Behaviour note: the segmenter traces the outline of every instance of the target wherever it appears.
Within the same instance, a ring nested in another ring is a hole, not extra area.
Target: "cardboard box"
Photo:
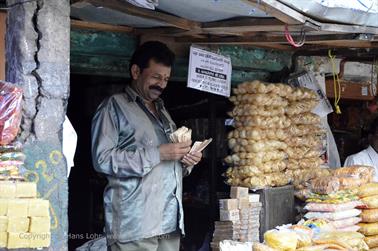
[[[8,233],[8,240],[7,247],[8,249],[23,248],[29,248],[30,246],[30,233]]]
[[[239,220],[239,210],[220,210],[220,220],[223,221],[235,221]]]
[[[49,202],[48,200],[38,199],[30,199],[29,202],[28,216],[47,217],[49,216]]]
[[[11,232],[18,233],[28,232],[29,228],[30,221],[29,218],[25,217],[8,217],[8,223],[7,232]]]
[[[231,187],[230,193],[230,197],[234,199],[237,198],[235,199],[244,198],[249,198],[248,192],[249,194],[249,189],[245,187]]]
[[[239,203],[237,199],[223,199],[219,200],[219,208],[223,210],[237,210],[238,208]]]
[[[7,181],[0,181],[0,198],[15,198],[16,192],[16,188],[15,183]]]
[[[19,198],[36,198],[37,194],[37,186],[35,182],[17,182],[16,185],[16,197]]]
[[[238,209],[249,209],[249,198],[247,197],[243,198],[239,198],[238,200],[239,204],[238,205]]]
[[[27,217],[28,215],[28,211],[29,201],[26,199],[12,199],[8,200],[8,205],[7,216],[12,217]]]

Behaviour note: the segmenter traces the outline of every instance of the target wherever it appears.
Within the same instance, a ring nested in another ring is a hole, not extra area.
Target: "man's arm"
[[[126,128],[122,128],[122,134],[120,134],[119,121],[120,117],[119,110],[116,109],[118,105],[113,98],[102,104],[97,111],[92,121],[92,153],[93,163],[96,171],[109,175],[119,177],[142,177],[149,173],[153,167],[160,163],[160,157],[159,148],[156,146],[146,147],[142,148],[137,146],[134,134],[134,130],[129,123],[125,120]],[[119,137],[123,137],[122,142],[128,142],[119,147]],[[126,119],[124,116],[122,119]]]

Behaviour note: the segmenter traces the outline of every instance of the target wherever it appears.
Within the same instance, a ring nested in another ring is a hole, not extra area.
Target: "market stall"
[[[8,20],[16,25],[7,28],[7,80],[20,84],[26,91],[21,133],[17,136],[26,142],[25,153],[26,180],[37,183],[40,197],[50,198],[51,219],[41,223],[44,232],[49,232],[47,228],[51,223],[51,243],[37,244],[51,250],[68,248],[72,249],[103,235],[102,191],[106,182],[93,171],[89,147],[90,122],[96,107],[105,96],[122,90],[129,77],[127,70],[132,52],[142,41],[157,40],[165,42],[173,49],[178,58],[164,100],[177,125],[191,128],[193,141],[214,140],[204,151],[204,159],[186,180],[183,199],[188,231],[183,243],[184,248],[191,250],[211,246],[215,249],[231,244],[227,240],[237,241],[239,245],[262,241],[266,231],[286,223],[296,224],[309,211],[311,216],[304,223],[267,233],[265,240],[268,246],[277,239],[284,239],[286,232],[293,248],[317,244],[340,235],[315,237],[306,225],[327,225],[330,220],[337,230],[351,231],[350,238],[363,246],[363,236],[356,232],[357,228],[366,235],[365,244],[374,247],[375,239],[375,206],[356,196],[369,197],[376,195],[332,190],[337,178],[342,191],[345,176],[333,176],[332,168],[341,167],[346,156],[360,144],[344,144],[338,135],[333,140],[332,133],[346,134],[345,123],[361,133],[350,134],[362,139],[365,117],[371,119],[376,112],[376,79],[369,77],[376,75],[375,64],[377,55],[378,7],[374,1],[353,1],[353,8],[340,1],[309,1],[310,10],[301,1],[267,0],[209,1],[76,0],[64,5],[59,1],[30,1],[10,4],[0,1],[0,5],[8,14]],[[217,73],[220,78],[227,76],[229,83],[220,92],[219,85],[211,84],[205,88],[187,88],[190,71],[190,50],[195,47],[226,60],[229,67]],[[61,128],[66,112],[79,133],[79,145],[75,163],[79,167],[71,173],[69,199],[67,193],[67,165],[61,152]],[[314,221],[311,212],[318,217],[324,208],[319,210],[318,200],[333,200],[334,196],[354,199],[326,207],[331,219]],[[19,231],[29,235],[36,231],[26,230],[26,219],[38,216],[23,214],[23,228],[1,231],[2,241],[7,235],[7,245],[14,243],[12,233]],[[348,218],[340,218],[338,207],[348,208]],[[335,112],[323,101],[330,97]],[[333,243],[327,247],[346,248],[338,243]],[[306,233],[301,241],[297,234],[301,231]],[[341,153],[342,161],[338,156],[335,139]],[[359,100],[357,106],[349,100]],[[305,201],[295,200],[294,194]],[[71,72],[71,86],[67,83]],[[15,194],[13,200],[23,196]],[[28,195],[33,201],[36,195]],[[256,249],[268,247],[257,245]],[[332,119],[328,125],[327,116]],[[359,119],[351,119],[355,114]]]

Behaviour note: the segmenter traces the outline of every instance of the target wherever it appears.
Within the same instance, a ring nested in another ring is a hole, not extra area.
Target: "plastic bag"
[[[0,145],[6,145],[12,142],[16,137],[18,133],[22,115],[21,111],[22,107],[21,105],[22,99],[22,89],[13,84],[0,81]]]
[[[353,217],[349,218],[335,221],[333,221],[331,223],[334,227],[338,229],[347,227],[355,225],[361,221],[361,218],[359,217]]]
[[[339,179],[336,177],[328,176],[330,177],[322,177],[314,179],[310,182],[312,192],[320,194],[329,194],[337,192],[339,190],[340,184]]]
[[[378,222],[378,209],[364,209],[361,214],[360,216],[362,220],[362,222],[369,223],[371,223]]]
[[[282,230],[268,230],[264,235],[264,239],[266,243],[269,247],[284,251],[295,251],[297,246],[298,240],[297,234],[295,232]]]
[[[312,229],[314,235],[316,235],[320,233],[321,232],[325,232],[334,231],[335,229],[335,227],[330,223],[332,222],[326,219],[318,219],[314,218],[303,222],[302,225],[305,226],[306,226]]]
[[[312,239],[313,233],[312,229],[306,226],[300,225],[295,225],[290,227],[290,230],[294,231],[297,235],[298,240],[297,244],[297,248],[300,248],[313,245],[312,244]]]
[[[331,232],[324,232],[319,234],[313,241],[317,244],[327,244],[331,243],[338,244],[342,246],[347,250],[368,250],[368,246],[366,244],[363,239],[364,237],[363,235],[357,232],[352,231],[348,232],[333,231]]]
[[[356,184],[352,184],[359,186],[370,182],[373,180],[374,172],[374,168],[370,166],[354,165],[356,166],[352,166],[339,168],[334,171],[334,175],[338,177],[355,178],[353,179],[359,180],[359,184],[361,185]],[[340,184],[344,187],[347,187],[348,185],[346,182],[345,184]],[[349,181],[349,179],[345,179],[345,182]],[[339,182],[342,183],[342,181]]]
[[[378,195],[378,183],[369,183],[364,185],[359,188],[358,195],[361,197],[366,197],[376,195]]]
[[[276,249],[274,249],[270,247],[267,245],[259,243],[254,243],[253,245],[253,249],[251,250],[256,251],[279,251]]]
[[[375,196],[370,196],[362,198],[361,201],[365,204],[366,208],[373,209],[378,208],[378,195],[373,195]]]
[[[331,212],[348,210],[356,208],[358,206],[364,205],[359,201],[352,201],[348,202],[336,204],[326,203],[309,203],[303,208],[309,211],[322,212]]]
[[[378,235],[373,235],[375,236],[368,236],[364,238],[365,241],[369,247],[370,248],[374,248],[378,247]]]
[[[362,210],[355,209],[352,209],[343,211],[335,212],[310,212],[306,213],[304,217],[307,219],[319,218],[323,219],[334,220],[339,220],[357,216],[360,215],[361,211]]]
[[[359,232],[365,235],[365,236],[378,235],[378,222],[374,223],[361,223],[357,224],[361,227],[359,231]]]
[[[345,232],[357,232],[360,228],[359,226],[355,225],[351,226],[348,226],[340,228],[335,229],[338,231]]]

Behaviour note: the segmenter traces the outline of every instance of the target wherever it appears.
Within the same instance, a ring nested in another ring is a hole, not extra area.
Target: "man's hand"
[[[181,160],[184,156],[186,154],[190,151],[191,141],[186,142],[178,143],[173,143],[163,144],[159,146],[160,158],[162,160]]]
[[[187,167],[196,165],[200,161],[202,157],[202,153],[200,152],[194,152],[190,153],[187,153],[183,158],[181,161],[184,165],[185,166]]]

